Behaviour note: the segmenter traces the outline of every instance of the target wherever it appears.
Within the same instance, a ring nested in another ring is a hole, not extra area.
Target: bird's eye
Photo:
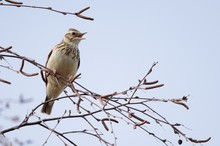
[[[76,33],[74,32],[72,32],[72,35],[76,35]]]

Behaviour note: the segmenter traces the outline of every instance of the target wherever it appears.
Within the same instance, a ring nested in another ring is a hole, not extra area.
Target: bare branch
[[[12,46],[8,46],[10,47],[4,48],[0,47],[0,49],[3,49],[1,50],[0,50],[0,54],[2,52],[6,52],[12,48]]]
[[[11,82],[1,79],[0,78],[0,82],[6,83],[7,84],[11,84]]]
[[[72,144],[72,145],[77,146],[75,143],[61,133],[57,132],[59,131],[53,130],[54,133],[60,136]],[[38,124],[41,126],[45,128],[46,129],[51,130],[49,129],[48,128],[48,127],[42,124]]]
[[[83,9],[76,13],[74,14],[77,16],[84,19],[93,21],[95,19],[93,18],[82,15],[81,14],[87,10],[91,8],[89,7],[87,7]]]
[[[134,96],[138,88],[142,83],[144,80],[145,82],[145,80],[150,73],[151,73],[154,66],[157,66],[155,65],[159,62],[155,62],[151,67],[147,74],[141,79],[143,80],[139,80],[138,86],[137,84],[135,91],[134,89],[133,93],[130,98],[129,101],[129,103]]]
[[[24,63],[24,59],[22,59],[22,63],[19,71],[20,71],[20,73],[28,77],[30,77],[38,75],[38,73],[34,73],[30,74],[26,73],[23,71]]]
[[[153,125],[157,125],[161,127],[165,125],[171,128],[171,132],[174,132],[179,140],[178,143],[182,143],[181,137],[193,143],[201,143],[208,142],[211,138],[206,139],[208,140],[197,140],[193,138],[189,137],[182,131],[180,127],[187,128],[180,124],[173,124],[168,121],[163,115],[156,110],[152,108],[147,104],[150,102],[156,102],[165,103],[169,102],[175,104],[183,106],[187,109],[190,109],[186,103],[189,97],[185,96],[181,98],[164,99],[162,98],[138,96],[139,90],[143,90],[154,89],[164,86],[164,84],[159,84],[159,81],[151,81],[151,82],[147,80],[149,74],[151,74],[153,67],[158,63],[154,63],[143,78],[139,81],[137,85],[121,91],[116,91],[108,93],[103,95],[95,92],[89,89],[76,81],[80,75],[68,79],[52,71],[44,66],[27,57],[18,54],[12,51],[10,47],[6,48],[0,47],[0,56],[7,58],[14,58],[22,61],[19,71],[16,71],[21,73],[26,76],[31,76],[34,74],[28,74],[23,71],[25,61],[29,63],[37,68],[41,71],[42,79],[46,83],[45,75],[44,77],[43,72],[56,78],[61,78],[67,82],[68,87],[72,90],[72,94],[68,95],[66,91],[66,96],[61,97],[54,99],[41,103],[32,109],[32,110],[24,119],[21,123],[17,125],[1,131],[0,134],[3,135],[12,131],[26,127],[36,125],[43,127],[51,132],[48,139],[52,133],[56,134],[59,139],[66,145],[66,141],[76,146],[76,143],[64,135],[67,134],[82,133],[86,135],[90,135],[96,138],[105,145],[108,146],[116,145],[116,140],[114,144],[107,141],[103,138],[102,130],[96,125],[98,124],[106,130],[105,132],[111,132],[111,134],[114,134],[113,127],[112,123],[119,124],[126,123],[130,125],[134,128],[139,128],[151,136],[155,138],[160,141],[166,145],[173,144],[168,140],[160,137],[158,133],[154,133],[150,131],[147,127]],[[72,115],[70,110],[68,115],[64,114],[53,118],[46,118],[42,119],[36,114],[38,109],[44,104],[49,102],[53,102],[65,99],[69,99],[76,108],[78,114]],[[74,131],[71,129],[65,132],[61,132],[55,129],[61,120],[74,120],[77,119],[86,122],[92,130],[92,132],[88,132],[88,129],[85,129]],[[47,126],[47,122],[57,122],[55,127],[51,128]],[[32,116],[39,117],[37,121],[29,120]],[[84,105],[91,105],[91,109]],[[3,83],[6,80],[0,79]],[[80,14],[86,10],[78,13]],[[110,128],[107,122],[109,122]],[[12,69],[9,67],[10,71]],[[46,139],[45,143],[48,141]],[[119,121],[123,121],[122,123]],[[111,131],[109,130],[111,127]]]
[[[21,2],[19,2],[11,0],[5,0],[6,2],[19,5],[24,4]]]
[[[26,8],[39,9],[46,10],[58,13],[65,15],[74,15],[78,17],[86,20],[90,20],[92,21],[95,19],[93,18],[82,15],[82,13],[91,8],[89,7],[87,7],[83,9],[78,12],[75,13],[62,11],[55,9],[54,9],[51,7],[36,6],[30,5],[26,5],[21,2],[17,2],[10,0],[6,1],[10,3],[11,4],[7,4],[2,2],[1,1],[0,6],[13,7],[19,7]]]

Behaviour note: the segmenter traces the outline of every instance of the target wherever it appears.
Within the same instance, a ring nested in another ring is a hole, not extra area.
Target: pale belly
[[[71,76],[75,76],[78,66],[79,59],[73,54],[71,54],[67,55],[62,52],[58,51],[52,53],[49,60],[48,59],[47,67],[57,73],[63,76],[67,77],[73,75]]]

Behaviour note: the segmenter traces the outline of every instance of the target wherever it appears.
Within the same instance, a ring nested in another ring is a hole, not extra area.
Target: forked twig
[[[91,8],[89,7],[87,7],[83,9],[78,12],[74,13],[70,12],[62,11],[55,9],[54,9],[51,7],[36,6],[30,5],[26,5],[21,2],[17,2],[10,0],[6,1],[10,3],[8,4],[2,2],[1,1],[0,6],[13,7],[21,7],[26,8],[39,9],[52,11],[58,13],[65,15],[74,15],[80,18],[87,20],[93,21],[95,19],[87,16],[82,15],[82,13]]]
[[[130,98],[128,102],[130,103],[131,99],[133,98],[135,94],[138,89],[138,88],[142,83],[143,82],[144,82],[147,77],[152,71],[154,66],[157,66],[155,65],[159,62],[155,62],[151,67],[145,76],[140,80],[139,81],[139,82],[134,91],[133,92],[133,93]]]
[[[19,72],[24,75],[28,77],[37,76],[38,74],[39,73],[35,73],[29,74],[23,71],[24,64],[25,60],[23,58],[22,61]]]

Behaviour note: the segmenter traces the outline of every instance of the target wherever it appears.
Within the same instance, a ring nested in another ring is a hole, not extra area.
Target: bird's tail
[[[51,102],[44,103],[43,108],[42,106],[41,112],[46,114],[50,115],[51,113],[54,102],[55,101],[51,101]],[[46,96],[45,102],[49,100],[48,96]]]

